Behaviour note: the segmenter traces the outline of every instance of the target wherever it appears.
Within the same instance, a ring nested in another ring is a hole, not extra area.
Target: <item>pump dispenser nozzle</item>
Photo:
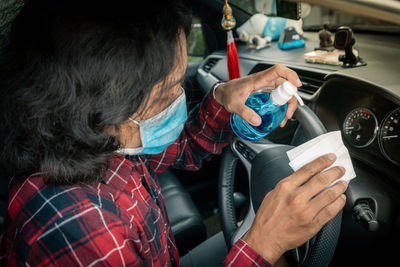
[[[297,93],[293,96],[295,96],[298,101],[298,103],[301,105],[299,106],[304,106],[305,105],[302,99],[298,93]]]
[[[297,91],[297,87],[296,87],[291,83],[289,81],[285,81],[284,83],[279,86],[271,92],[271,99],[274,104],[279,105],[283,105],[289,101],[294,95],[302,107],[304,104],[303,100],[301,98],[298,94]]]

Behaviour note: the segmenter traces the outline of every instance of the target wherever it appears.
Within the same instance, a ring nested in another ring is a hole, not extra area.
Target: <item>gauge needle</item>
[[[354,127],[346,127],[345,129],[347,130],[354,129]]]
[[[387,139],[388,139],[400,137],[397,135],[393,135],[391,136],[386,136],[382,138]]]

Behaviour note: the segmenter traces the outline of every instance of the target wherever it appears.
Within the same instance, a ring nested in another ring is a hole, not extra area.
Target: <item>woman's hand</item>
[[[261,125],[261,118],[255,111],[245,105],[247,98],[253,93],[260,91],[270,91],[278,86],[287,80],[297,87],[301,87],[301,83],[296,72],[282,65],[276,65],[268,69],[257,73],[256,73],[237,79],[231,80],[224,84],[222,84],[216,89],[215,94],[216,101],[224,107],[227,111],[236,113],[246,121],[252,125],[257,126]],[[297,107],[297,101],[294,96],[288,103],[288,107],[285,119],[284,119],[280,125],[282,127],[286,124],[287,120],[291,118]]]
[[[345,170],[341,167],[334,167],[326,171],[320,172],[332,164],[336,158],[334,154],[328,154],[317,159],[301,168],[301,169],[279,182],[275,188],[266,195],[258,211],[251,227],[243,238],[250,246],[272,264],[287,250],[300,246],[312,237],[331,219],[345,206],[345,195],[343,194],[347,188],[347,183],[343,181],[338,182],[326,190],[331,183],[343,176]]]

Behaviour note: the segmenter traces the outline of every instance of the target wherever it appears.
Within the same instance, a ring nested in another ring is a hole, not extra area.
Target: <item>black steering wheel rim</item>
[[[235,170],[238,160],[246,164],[246,156],[248,161],[253,160],[263,153],[267,154],[273,153],[277,154],[269,158],[273,161],[284,161],[285,159],[277,158],[279,153],[283,157],[287,157],[285,151],[292,147],[288,146],[264,141],[256,143],[249,143],[235,138],[230,147],[226,148],[223,154],[219,176],[218,197],[218,202],[224,236],[229,249],[247,230],[246,227],[250,227],[252,221],[258,208],[257,204],[253,205],[253,195],[250,204],[250,208],[243,223],[239,228],[237,225],[233,198]],[[333,256],[339,236],[341,225],[342,211],[337,216],[330,221],[311,239],[302,246],[286,253],[288,259],[290,264],[296,266],[308,266],[306,267],[328,266]],[[294,115],[299,122],[307,138],[310,139],[320,135],[326,133],[326,129],[314,112],[306,106],[302,106],[297,109]],[[245,151],[245,157],[238,151],[238,143],[252,148]],[[250,189],[252,172],[249,171]],[[281,175],[274,183],[285,177]],[[255,153],[255,155],[247,155],[249,151]],[[250,169],[253,167],[250,162]]]

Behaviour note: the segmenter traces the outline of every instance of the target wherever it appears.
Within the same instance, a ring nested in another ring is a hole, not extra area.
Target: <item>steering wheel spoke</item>
[[[246,170],[249,184],[249,195],[251,195],[251,174],[252,160],[261,152],[268,149],[281,146],[283,145],[273,143],[266,139],[263,139],[258,142],[249,142],[235,137],[231,145],[232,152],[241,162]],[[255,216],[255,213],[252,201],[250,201],[249,209],[242,223],[239,227],[233,234],[230,242],[231,246],[237,242],[237,240],[244,236],[251,226]]]
[[[251,163],[255,156],[264,150],[279,146],[283,146],[279,144],[276,144],[266,139],[261,139],[260,141],[256,142],[249,142],[235,137],[233,141],[232,142],[231,147],[233,152],[241,161],[245,166],[247,171],[251,169]]]

